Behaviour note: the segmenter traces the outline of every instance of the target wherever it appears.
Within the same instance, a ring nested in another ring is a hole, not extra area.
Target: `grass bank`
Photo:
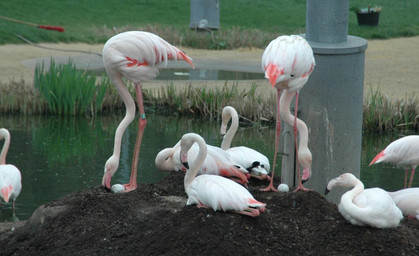
[[[93,116],[99,114],[121,113],[125,112],[125,107],[117,91],[107,78],[93,80],[81,71],[77,71],[70,63],[63,67],[52,65],[49,71],[45,72],[41,69],[36,72],[35,86],[26,84],[22,81],[5,84],[0,84],[0,113],[29,115],[31,114],[78,115]],[[194,86],[190,83],[180,88],[170,84],[157,90],[144,90],[144,98],[147,111],[184,115],[213,120],[219,118],[223,107],[229,105],[236,108],[242,120],[252,124],[261,122],[274,125],[276,110],[276,96],[274,92],[269,95],[260,93],[256,90],[257,84],[252,84],[250,88],[243,90],[238,88],[238,83],[229,81],[222,88],[206,86]],[[403,99],[392,101],[377,90],[370,90],[364,103],[363,110],[363,123],[364,131],[375,132],[393,131],[398,132],[417,132],[419,128],[419,106],[418,98],[414,95],[410,95]],[[129,86],[130,93],[134,97],[135,93],[133,87]],[[88,90],[89,98],[79,96],[85,95]]]
[[[12,18],[37,24],[60,26],[66,29],[64,33],[41,29],[23,24],[0,20],[0,44],[15,44],[23,42],[15,35],[18,34],[34,42],[70,42],[103,43],[114,34],[128,30],[147,30],[158,34],[170,42],[177,45],[199,48],[216,49],[233,49],[241,47],[253,47],[264,48],[270,40],[282,34],[292,34],[305,33],[306,0],[300,0],[293,1],[283,0],[272,1],[250,0],[220,1],[220,30],[209,33],[198,33],[189,29],[190,15],[190,1],[176,0],[167,1],[163,0],[136,0],[108,1],[92,0],[86,1],[54,0],[36,1],[14,0],[16,1],[0,1],[1,15]],[[378,27],[358,26],[355,13],[349,12],[348,34],[364,37],[368,39],[377,38],[381,39],[419,35],[419,6],[416,0],[395,1],[391,0],[379,0],[367,4],[382,6]],[[361,0],[350,0],[350,7],[366,7],[367,3]]]

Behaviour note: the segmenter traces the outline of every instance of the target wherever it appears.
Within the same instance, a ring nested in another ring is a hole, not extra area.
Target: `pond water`
[[[16,202],[15,216],[12,215],[11,204],[3,204],[0,208],[0,221],[10,221],[14,219],[27,220],[38,206],[76,191],[99,185],[103,174],[104,163],[112,154],[114,135],[117,126],[123,117],[118,115],[88,119],[83,117],[15,116],[0,115],[0,126],[9,129],[12,137],[7,162],[15,165],[22,171],[22,191]],[[155,167],[154,160],[156,155],[161,149],[175,145],[184,133],[193,132],[201,134],[209,144],[220,145],[222,139],[219,133],[220,121],[203,121],[199,119],[184,118],[176,116],[163,116],[150,114],[141,149],[139,164],[139,183],[153,183],[163,178],[167,173],[158,171]],[[403,186],[404,171],[388,164],[383,164],[367,167],[370,160],[383,148],[397,137],[396,133],[389,135],[364,135],[362,155],[361,177],[366,187],[377,186],[387,190],[396,190]],[[273,149],[274,127],[257,126],[240,128],[233,141],[233,145],[244,145],[256,149],[267,156],[272,162]],[[129,179],[133,147],[135,140],[137,125],[136,120],[127,130],[123,138],[120,164],[119,169],[111,183],[127,183]]]

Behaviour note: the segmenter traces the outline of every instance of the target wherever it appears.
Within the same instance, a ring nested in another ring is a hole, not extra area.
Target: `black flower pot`
[[[371,12],[367,13],[357,13],[357,15],[358,25],[373,26],[377,26],[379,21],[379,12]]]

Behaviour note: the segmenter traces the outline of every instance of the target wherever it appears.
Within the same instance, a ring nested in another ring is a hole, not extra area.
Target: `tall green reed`
[[[402,132],[417,131],[419,128],[419,106],[418,98],[413,95],[408,95],[403,99],[399,99],[392,101],[386,96],[381,93],[379,89],[373,90],[371,88],[364,101],[363,114],[363,127],[364,131],[374,132],[393,131],[404,131]]]
[[[90,111],[90,114],[95,115],[101,110],[104,96],[109,84],[109,80],[107,78],[103,78],[101,84],[97,86],[96,83],[96,77],[91,75],[84,71],[78,71],[70,58],[67,64],[62,64],[56,65],[54,60],[51,59],[49,69],[45,71],[44,63],[36,65],[35,72],[34,84],[46,101],[50,114],[63,115],[80,115]]]

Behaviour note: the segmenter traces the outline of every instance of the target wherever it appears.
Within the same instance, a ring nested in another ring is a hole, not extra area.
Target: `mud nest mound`
[[[259,192],[259,188],[266,185],[259,181],[252,181],[249,189],[255,198],[267,204],[267,210],[257,218],[231,213],[218,212],[193,206],[186,206],[186,195],[183,188],[183,174],[179,172],[170,174],[157,184],[141,184],[137,190],[129,193],[113,194],[106,191],[100,186],[87,189],[41,206],[34,213],[24,226],[18,228],[13,232],[0,234],[0,255],[161,255],[393,255],[419,255],[419,220],[405,219],[397,229],[381,229],[354,226],[347,222],[339,213],[336,206],[316,192],[291,192],[287,193]]]

